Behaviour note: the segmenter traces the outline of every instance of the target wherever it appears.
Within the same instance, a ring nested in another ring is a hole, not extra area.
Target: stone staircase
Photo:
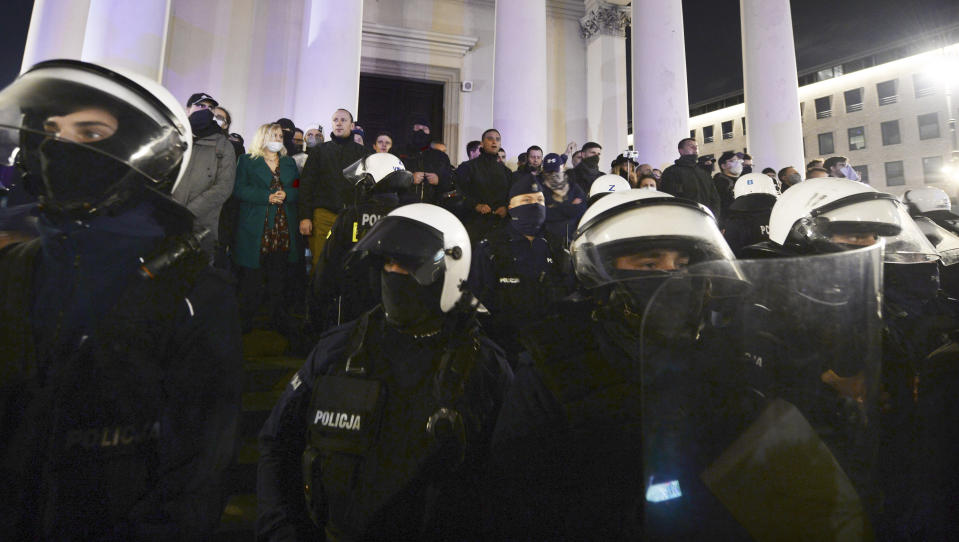
[[[243,337],[244,367],[245,386],[242,401],[242,412],[238,434],[238,451],[236,460],[227,470],[223,484],[229,496],[214,542],[224,542],[252,541],[254,524],[256,516],[256,471],[258,456],[256,436],[288,382],[303,363],[304,359],[284,355],[288,345],[287,340],[275,332],[256,329]]]

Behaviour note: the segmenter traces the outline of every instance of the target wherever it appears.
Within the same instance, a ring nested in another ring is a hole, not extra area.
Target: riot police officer
[[[959,298],[959,266],[954,265],[959,262],[959,216],[952,212],[951,200],[943,190],[935,187],[922,187],[915,189],[907,190],[900,198],[907,206],[911,215],[924,233],[940,254],[940,280],[942,289],[953,298]]]
[[[518,339],[520,329],[541,319],[551,312],[552,306],[572,292],[574,284],[564,240],[556,237],[545,228],[546,208],[542,186],[538,178],[528,173],[521,173],[511,187],[508,211],[510,219],[506,226],[495,229],[478,243],[471,268],[469,287],[490,313],[489,329],[491,338],[505,349],[512,362],[522,349]]]
[[[170,93],[152,81],[79,61],[55,60],[38,64],[0,92],[0,125],[19,142],[20,158],[30,189],[39,196],[39,239],[6,247],[0,255],[4,326],[0,340],[0,467],[6,488],[0,499],[0,523],[4,537],[19,540],[202,540],[211,535],[223,511],[219,477],[231,459],[240,407],[241,363],[238,311],[230,279],[210,267],[193,230],[194,216],[169,197],[189,161],[192,139],[186,114]]]
[[[934,528],[927,518],[935,511],[917,509],[922,495],[936,492],[916,485],[920,473],[944,466],[917,460],[921,450],[940,448],[943,443],[930,434],[924,441],[929,445],[916,445],[927,422],[919,413],[926,399],[917,383],[928,381],[922,374],[928,355],[947,344],[950,333],[959,328],[956,303],[944,297],[939,287],[938,253],[896,198],[861,183],[844,179],[823,178],[806,181],[793,187],[779,198],[771,213],[769,241],[746,249],[759,255],[767,248],[785,255],[838,252],[878,244],[883,244],[882,384],[884,400],[881,416],[878,464],[878,484],[883,493],[882,507],[875,510],[878,528],[892,539],[909,537],[928,528]],[[860,378],[851,371],[833,367],[822,379],[836,385]],[[937,382],[930,381],[932,388],[937,389]]]
[[[599,177],[591,184],[588,197],[588,203],[591,205],[601,198],[610,193],[620,191],[631,190],[630,183],[618,175],[607,174]]]
[[[724,220],[723,234],[731,249],[739,256],[744,247],[758,243],[768,239],[769,216],[779,194],[774,181],[764,174],[760,173],[749,173],[738,178],[733,188],[733,201],[729,206]]]
[[[376,153],[359,160],[344,170],[344,177],[355,183],[358,202],[340,212],[335,221],[313,274],[311,304],[314,333],[355,319],[378,303],[378,288],[370,282],[370,270],[360,264],[348,270],[344,268],[348,252],[381,218],[400,205],[400,198],[412,185],[412,174],[406,170],[400,159],[390,153]],[[379,270],[373,270],[377,276]]]
[[[478,511],[474,489],[487,454],[489,434],[511,374],[500,350],[480,333],[473,315],[474,299],[461,288],[469,273],[471,249],[466,230],[451,213],[433,205],[416,203],[397,208],[375,225],[352,251],[377,262],[383,303],[351,323],[332,329],[321,340],[286,389],[260,433],[261,460],[258,471],[258,537],[265,540],[321,538],[314,525],[324,531],[327,540],[380,540],[463,539],[477,529],[470,515]]]

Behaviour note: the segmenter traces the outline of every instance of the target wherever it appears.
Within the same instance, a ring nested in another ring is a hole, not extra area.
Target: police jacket
[[[340,138],[331,135],[331,140],[324,143],[310,152],[300,176],[299,190],[298,215],[301,219],[312,219],[314,209],[323,208],[338,214],[344,207],[354,203],[354,185],[343,176],[342,170],[358,160],[370,154],[369,150],[355,142],[350,135],[345,138]]]
[[[749,194],[734,200],[723,219],[723,234],[727,242],[737,257],[742,257],[742,249],[748,246],[768,240],[769,219],[772,207],[776,201],[775,196],[767,194]]]
[[[400,156],[407,170],[411,172],[436,173],[439,179],[438,185],[432,185],[425,179],[419,184],[413,185],[410,195],[410,201],[437,204],[441,201],[440,196],[454,191],[452,170],[448,154],[428,146],[422,149],[414,150]]]
[[[0,474],[6,486],[0,497],[0,529],[13,540],[205,540],[217,526],[222,511],[221,474],[232,458],[242,382],[239,326],[233,284],[220,272],[208,267],[205,253],[190,253],[166,266],[152,264],[192,228],[191,221],[169,216],[146,204],[118,216],[94,218],[87,227],[42,222],[42,237],[25,244],[8,246],[0,255],[4,326],[0,334]],[[153,279],[140,278],[141,256],[153,270]],[[178,223],[175,235],[167,225]]]
[[[367,261],[360,262],[348,270],[344,268],[349,251],[373,226],[376,222],[398,206],[400,200],[394,192],[387,194],[377,194],[357,205],[349,207],[337,216],[316,268],[312,288],[312,294],[316,303],[322,304],[335,301],[337,297],[342,297],[336,303],[339,323],[351,321],[373,308],[379,301],[379,269],[371,270]],[[375,271],[375,275],[371,277],[371,271]]]
[[[697,165],[695,158],[688,156],[681,156],[670,166],[663,171],[660,183],[661,190],[674,196],[689,199],[707,206],[716,216],[717,220],[721,219],[721,205],[720,198],[715,186],[708,173]]]
[[[327,540],[381,540],[466,539],[477,533],[477,475],[484,468],[492,425],[511,377],[499,348],[477,333],[475,325],[448,314],[445,329],[435,336],[417,339],[401,334],[385,323],[380,306],[357,320],[334,329],[324,336],[285,390],[259,435],[261,456],[257,486],[258,501],[257,538],[264,540],[316,540],[324,530]],[[458,413],[459,422],[445,425],[441,407]],[[450,379],[448,369],[465,377]]]
[[[505,227],[495,230],[477,244],[470,269],[469,288],[497,320],[515,329],[537,321],[549,313],[551,307],[569,294],[574,286],[569,256],[563,241],[542,228],[539,234],[530,241],[509,222]]]

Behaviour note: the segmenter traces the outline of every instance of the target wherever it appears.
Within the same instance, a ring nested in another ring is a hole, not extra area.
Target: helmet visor
[[[445,266],[444,235],[441,231],[422,222],[405,217],[388,215],[377,222],[352,250],[354,257],[362,258],[372,255],[392,259],[407,271],[419,285],[429,285],[442,277]]]
[[[176,171],[187,148],[187,131],[165,107],[146,93],[134,91],[132,83],[108,72],[100,74],[88,70],[66,67],[49,67],[26,73],[0,92],[0,158],[10,161],[18,149],[23,155],[24,165],[31,170],[39,166],[32,160],[43,141],[55,139],[84,147],[130,167],[154,183],[164,182]],[[39,175],[41,171],[30,171]]]
[[[591,288],[637,278],[635,271],[664,269],[652,259],[657,259],[668,267],[680,268],[709,260],[733,260],[734,256],[716,226],[713,218],[704,211],[680,201],[661,199],[654,205],[638,205],[582,229],[571,245],[571,253],[576,274],[586,287]]]
[[[943,228],[927,217],[918,216],[913,218],[916,224],[929,241],[935,248],[941,257],[943,265],[950,266],[959,262],[959,236]]]

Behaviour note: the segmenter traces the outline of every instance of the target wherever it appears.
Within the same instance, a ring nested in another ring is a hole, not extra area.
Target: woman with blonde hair
[[[279,124],[260,125],[250,145],[249,153],[241,156],[237,165],[234,195],[239,202],[234,253],[234,262],[239,266],[239,297],[243,330],[248,333],[253,327],[253,319],[263,300],[265,284],[271,327],[289,336],[294,330],[289,313],[290,299],[288,283],[302,254],[296,227],[299,221],[297,211],[298,189],[295,184],[298,178],[296,162],[289,157],[283,143],[283,133]]]

